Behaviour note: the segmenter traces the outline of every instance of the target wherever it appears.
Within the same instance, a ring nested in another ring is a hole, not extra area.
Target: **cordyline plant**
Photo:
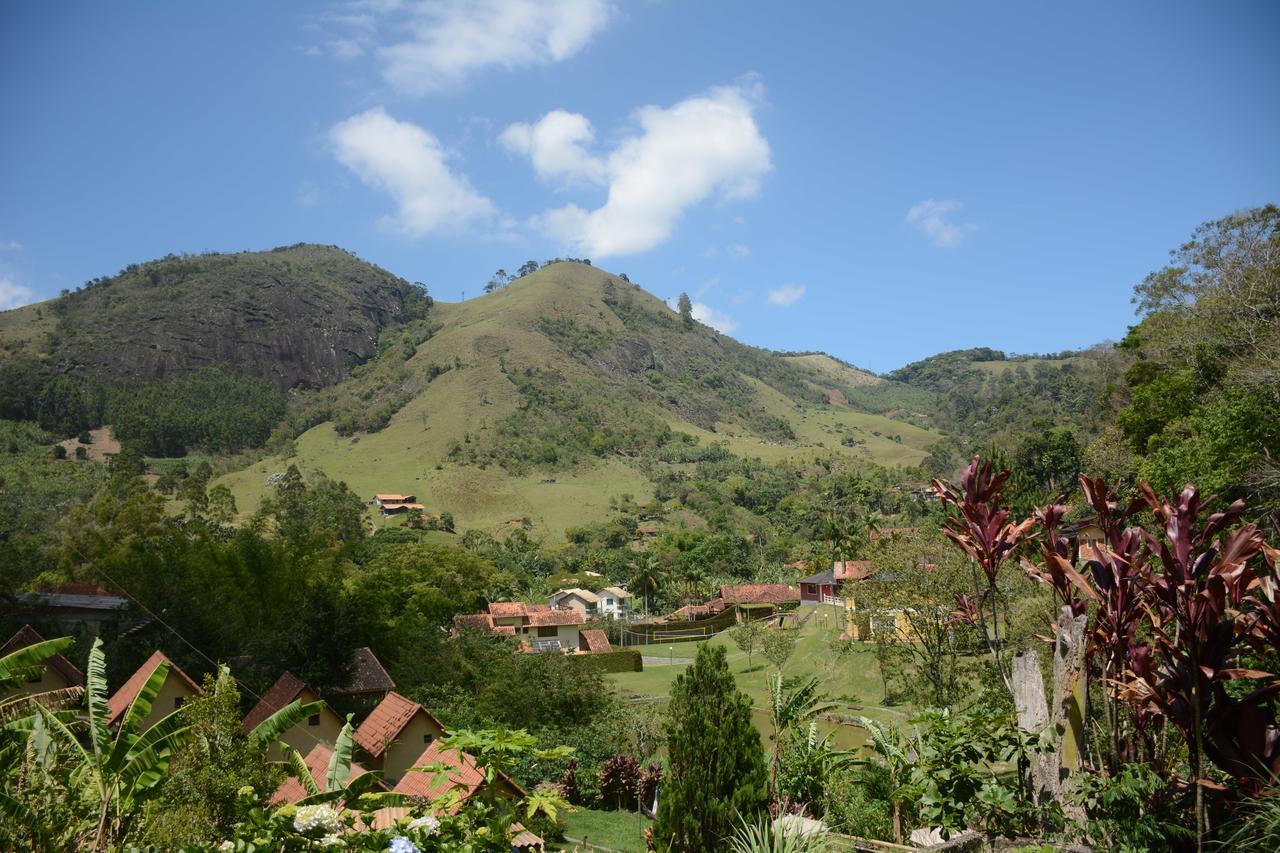
[[[1155,756],[1152,729],[1168,722],[1185,739],[1196,808],[1198,847],[1207,835],[1204,788],[1222,788],[1207,778],[1206,759],[1247,793],[1256,793],[1280,775],[1280,731],[1277,727],[1275,697],[1280,694],[1280,676],[1239,665],[1244,654],[1270,655],[1280,649],[1280,551],[1267,545],[1255,524],[1236,525],[1245,507],[1242,501],[1205,518],[1199,492],[1190,485],[1172,502],[1142,484],[1140,499],[1123,506],[1099,481],[1081,477],[1080,485],[1103,535],[1101,542],[1083,547],[1078,557],[1085,570],[1078,569],[1060,525],[1068,508],[1055,504],[1039,509],[1031,520],[1012,525],[1000,501],[1007,474],[994,474],[976,458],[966,471],[961,490],[938,483],[942,498],[961,512],[947,520],[946,534],[983,568],[988,586],[975,600],[960,599],[959,613],[975,621],[987,619],[986,601],[994,597],[999,564],[1039,526],[1041,562],[1021,561],[1028,575],[1049,586],[1074,613],[1090,613],[1088,660],[1091,671],[1101,674],[1105,685],[1103,710],[1113,762]],[[1122,525],[1143,509],[1152,512],[1154,529]],[[1130,710],[1131,730],[1122,722],[1121,706]],[[1227,689],[1230,682],[1248,682],[1252,687]],[[989,616],[994,624],[998,615],[993,605]]]
[[[940,480],[934,480],[933,485],[944,506],[954,506],[959,515],[949,515],[942,528],[943,533],[971,558],[983,574],[982,578],[975,577],[975,596],[958,596],[956,618],[970,622],[980,627],[998,673],[1007,689],[1013,693],[1009,669],[1005,661],[1000,636],[1000,595],[998,584],[1000,567],[1026,539],[1035,519],[1028,519],[1016,524],[1009,522],[1010,512],[1002,499],[1010,474],[1007,470],[995,474],[992,464],[975,456],[963,474],[960,489]]]

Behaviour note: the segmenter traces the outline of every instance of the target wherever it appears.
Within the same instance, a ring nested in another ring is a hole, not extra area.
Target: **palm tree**
[[[631,584],[640,588],[644,598],[644,613],[647,619],[649,610],[651,593],[656,591],[667,579],[667,574],[659,559],[653,554],[648,554],[638,561],[634,568]]]

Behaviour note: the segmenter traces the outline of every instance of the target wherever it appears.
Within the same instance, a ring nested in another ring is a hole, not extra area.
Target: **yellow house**
[[[7,691],[0,691],[0,700],[19,694],[29,695],[85,686],[85,677],[83,673],[61,654],[55,654],[42,662],[38,671],[21,686]],[[45,640],[31,625],[23,625],[0,649],[0,657],[7,655]]]
[[[243,731],[247,734],[273,714],[295,701],[299,701],[303,704],[319,701],[320,697],[300,679],[286,671],[250,711],[243,721]],[[326,703],[320,712],[298,723],[283,733],[279,739],[306,756],[318,743],[333,747],[345,722]],[[268,748],[268,755],[271,760],[279,760],[284,757],[278,741]]]
[[[158,650],[108,699],[108,725],[114,725],[121,719],[150,677],[161,664],[168,664],[168,672],[154,701],[150,713],[139,723],[139,729],[146,729],[190,700],[204,695],[200,686],[162,652]]]
[[[445,734],[444,726],[424,707],[395,692],[389,692],[355,731],[355,740],[368,759],[365,763],[372,769],[382,770],[386,780],[393,784],[401,779],[409,768],[414,766],[423,752]]]

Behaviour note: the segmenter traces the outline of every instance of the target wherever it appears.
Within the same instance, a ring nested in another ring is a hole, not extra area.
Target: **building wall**
[[[393,743],[388,746],[383,755],[380,769],[384,770],[385,778],[392,784],[398,782],[422,754],[432,740],[438,739],[444,735],[444,731],[425,714],[418,712],[404,728]]]
[[[331,747],[335,744],[344,723],[342,719],[326,705],[319,715],[318,725],[310,726],[306,718],[282,734],[282,740],[305,756],[319,742]],[[308,688],[304,688],[297,697],[303,704],[316,701],[320,698]],[[268,748],[268,760],[281,760],[284,755],[277,742]]]
[[[141,731],[146,729],[174,711],[179,706],[176,700],[182,699],[184,703],[198,697],[197,693],[190,688],[181,678],[170,672],[166,677],[148,715],[141,722],[137,730]]]
[[[7,691],[0,691],[0,699],[20,694],[32,694],[64,689],[70,686],[67,682],[56,670],[49,666],[42,666],[39,677],[36,681],[23,683],[20,687]]]

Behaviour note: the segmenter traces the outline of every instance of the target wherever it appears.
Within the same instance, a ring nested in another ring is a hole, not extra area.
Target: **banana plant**
[[[126,828],[128,821],[139,812],[139,805],[158,793],[173,754],[189,739],[189,728],[179,708],[142,732],[138,727],[148,715],[169,671],[168,663],[159,664],[130,704],[113,736],[107,722],[107,683],[105,673],[105,659],[100,638],[95,640],[89,655],[86,679],[88,749],[84,746],[63,717],[45,708],[38,709],[43,725],[52,737],[69,747],[78,764],[71,779],[96,801],[97,818],[92,851],[103,849]]]
[[[350,771],[355,742],[352,723],[349,716],[336,741],[326,771],[324,788],[320,786],[313,777],[304,757],[298,750],[282,741],[280,745],[285,757],[284,763],[307,791],[307,796],[295,803],[299,807],[335,803],[359,811],[368,811],[390,806],[411,806],[413,799],[397,793],[374,790],[382,784],[382,772],[370,770],[347,781]],[[284,731],[293,723],[283,724],[293,717],[302,718],[300,710],[286,714],[288,706],[261,724]],[[263,735],[269,734],[270,729],[262,731]],[[309,709],[304,704],[300,709]]]
[[[789,690],[785,686],[781,672],[777,672],[768,678],[770,719],[773,731],[772,738],[774,745],[770,768],[770,793],[776,800],[776,786],[778,766],[783,748],[782,737],[812,721],[819,715],[833,709],[836,705],[825,700],[825,696],[820,692],[818,678],[812,678]]]

